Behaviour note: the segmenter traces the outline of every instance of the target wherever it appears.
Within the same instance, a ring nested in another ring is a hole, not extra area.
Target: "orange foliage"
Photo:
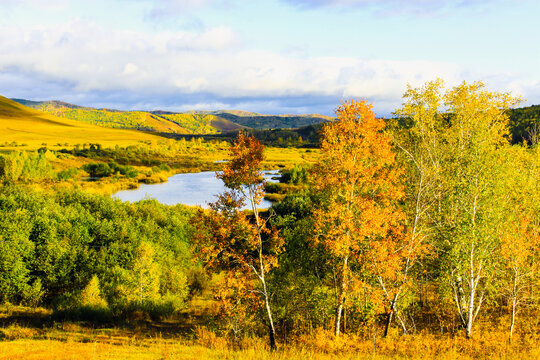
[[[402,231],[400,225],[403,215],[397,208],[396,203],[404,194],[399,182],[401,171],[395,168],[395,157],[392,150],[391,139],[382,132],[385,126],[384,120],[375,118],[371,105],[364,101],[351,101],[345,103],[336,110],[338,121],[324,125],[322,132],[321,150],[322,160],[313,169],[313,180],[315,189],[322,193],[325,200],[323,206],[315,210],[315,220],[316,242],[321,242],[339,264],[338,269],[339,286],[338,307],[336,317],[336,334],[339,334],[339,317],[350,285],[354,288],[360,284],[358,277],[351,274],[351,262],[357,269],[382,271],[386,274],[393,274],[400,266],[400,258],[395,242],[401,235]]]
[[[231,160],[225,164],[223,171],[217,174],[218,178],[222,179],[229,190],[220,196],[217,202],[211,204],[211,211],[201,212],[199,218],[201,231],[198,236],[199,256],[205,263],[207,267],[225,271],[225,276],[221,285],[216,290],[216,295],[230,319],[245,319],[246,303],[253,305],[264,305],[268,316],[270,332],[270,346],[275,349],[275,332],[269,302],[269,297],[266,281],[266,273],[277,265],[277,257],[283,246],[282,239],[278,236],[277,229],[267,227],[266,220],[260,217],[258,207],[264,195],[263,187],[264,182],[260,174],[264,147],[253,137],[239,133],[237,140],[231,146]],[[252,215],[240,210],[247,200],[251,206]],[[232,316],[242,312],[240,317]],[[232,326],[238,325],[236,320]]]

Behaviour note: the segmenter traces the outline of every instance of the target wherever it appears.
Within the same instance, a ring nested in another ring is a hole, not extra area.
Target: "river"
[[[164,204],[170,205],[181,204],[208,208],[208,203],[217,201],[217,194],[223,193],[226,190],[221,180],[216,178],[215,172],[187,173],[172,175],[167,182],[158,184],[143,184],[137,189],[119,191],[111,196],[124,201],[134,202],[145,199],[154,199]],[[264,178],[269,182],[277,182],[271,178],[279,175],[279,170],[272,170],[268,171],[263,171]],[[269,208],[272,203],[264,199],[259,208]]]

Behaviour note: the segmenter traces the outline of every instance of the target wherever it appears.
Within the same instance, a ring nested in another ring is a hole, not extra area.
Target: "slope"
[[[64,147],[87,143],[98,143],[108,147],[116,145],[125,146],[144,141],[158,141],[162,138],[153,135],[131,130],[108,129],[72,120],[57,117],[25,106],[0,95],[0,144],[15,146],[25,145],[31,148],[35,148],[47,145],[48,147],[60,146]]]
[[[242,128],[242,126],[210,114],[194,113],[178,113],[163,111],[126,111],[107,109],[99,109],[88,107],[84,107],[59,101],[33,101],[22,99],[11,99],[17,102],[58,117],[84,122],[100,126],[112,128],[133,129],[168,133],[189,134],[210,134]]]
[[[125,111],[84,107],[59,101],[33,101],[21,99],[12,99],[18,102],[53,115],[94,124],[106,127],[134,129],[183,134],[211,134],[247,128],[261,129],[284,128],[295,128],[330,121],[332,117],[317,114],[295,115],[266,115],[239,110],[191,111],[180,113],[168,111]]]

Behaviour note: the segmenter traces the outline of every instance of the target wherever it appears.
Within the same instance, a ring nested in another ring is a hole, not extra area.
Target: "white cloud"
[[[445,12],[449,10],[460,8],[466,8],[491,5],[500,2],[508,2],[508,0],[281,0],[281,1],[302,9],[332,8],[341,9],[349,9],[353,8],[368,9],[387,14],[409,13],[418,14],[429,14]]]
[[[25,5],[30,6],[36,8],[50,10],[54,10],[66,7],[70,0],[49,0],[45,1],[39,0],[0,0],[0,5],[5,6],[18,6]]]
[[[171,17],[179,14],[183,14],[205,8],[219,8],[224,9],[232,7],[235,0],[118,0],[116,1],[135,2],[142,2],[149,3],[151,6],[150,17],[155,18]]]
[[[406,84],[419,85],[440,76],[451,85],[463,80],[464,71],[456,65],[442,62],[367,60],[351,57],[289,57],[273,52],[240,48],[236,34],[228,27],[209,28],[200,32],[168,31],[151,34],[133,31],[114,31],[80,20],[74,20],[67,24],[29,28],[5,28],[0,34],[0,75],[7,79],[23,79],[39,89],[52,82],[57,95],[60,89],[71,98],[88,96],[97,101],[106,94],[108,102],[125,101],[131,97],[140,105],[145,97],[154,99],[145,105],[181,109],[199,104],[214,104],[220,107],[243,106],[247,110],[263,111],[254,107],[259,106],[267,110],[292,112],[296,109],[330,112],[343,98],[364,98],[375,103],[377,112],[388,113],[398,106]],[[494,79],[500,90],[512,88],[539,93],[538,84],[529,84],[509,77]],[[33,97],[30,84],[23,84],[15,96]],[[10,96],[5,89],[0,82],[0,93]],[[16,86],[15,81],[11,80],[10,86]]]

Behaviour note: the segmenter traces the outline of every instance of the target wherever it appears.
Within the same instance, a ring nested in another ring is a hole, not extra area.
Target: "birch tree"
[[[323,126],[321,145],[321,158],[313,170],[313,182],[315,190],[321,193],[326,200],[314,212],[314,240],[322,243],[332,257],[336,272],[336,286],[335,335],[339,336],[341,329],[341,322],[345,304],[353,283],[359,279],[350,272],[355,265],[362,266],[368,257],[367,253],[376,242],[389,238],[391,232],[396,229],[401,216],[400,212],[396,209],[396,203],[403,195],[399,182],[400,172],[394,168],[395,161],[390,138],[382,132],[385,126],[384,120],[375,118],[371,105],[364,101],[351,101],[343,104],[336,111],[338,120]],[[385,266],[393,266],[394,262],[388,262]]]
[[[261,173],[264,147],[253,137],[240,132],[230,149],[231,158],[217,175],[229,190],[220,195],[218,201],[212,204],[210,212],[201,213],[201,219],[206,231],[199,239],[201,247],[200,255],[207,265],[227,272],[224,284],[234,288],[235,299],[231,305],[232,309],[239,305],[244,298],[255,296],[261,300],[266,314],[270,346],[272,350],[276,349],[276,335],[270,301],[271,294],[267,280],[268,272],[277,265],[277,256],[282,250],[282,241],[275,230],[267,227],[267,221],[261,217],[259,207],[264,195],[263,187],[264,183]],[[247,203],[251,215],[240,209]]]
[[[528,148],[524,146],[517,145],[512,147],[508,146],[501,161],[507,164],[505,177],[508,201],[508,207],[505,213],[505,232],[502,237],[502,241],[499,254],[502,261],[501,274],[501,289],[509,304],[510,310],[509,341],[512,342],[517,317],[520,310],[524,305],[533,301],[530,297],[538,278],[540,247],[540,158],[538,148]]]
[[[394,313],[398,318],[404,333],[409,332],[404,319],[400,313],[402,300],[412,288],[412,272],[417,262],[431,252],[434,229],[429,215],[436,207],[441,195],[441,170],[446,153],[444,140],[441,136],[445,126],[444,115],[439,112],[443,102],[442,95],[443,83],[440,79],[428,83],[419,88],[413,88],[409,86],[403,97],[405,102],[395,113],[396,118],[390,132],[397,153],[399,164],[405,169],[405,195],[403,199],[406,229],[394,254],[398,258],[399,266],[392,276],[382,276],[383,272],[378,270],[378,280],[380,284],[390,311],[387,320],[384,335],[388,334]]]

